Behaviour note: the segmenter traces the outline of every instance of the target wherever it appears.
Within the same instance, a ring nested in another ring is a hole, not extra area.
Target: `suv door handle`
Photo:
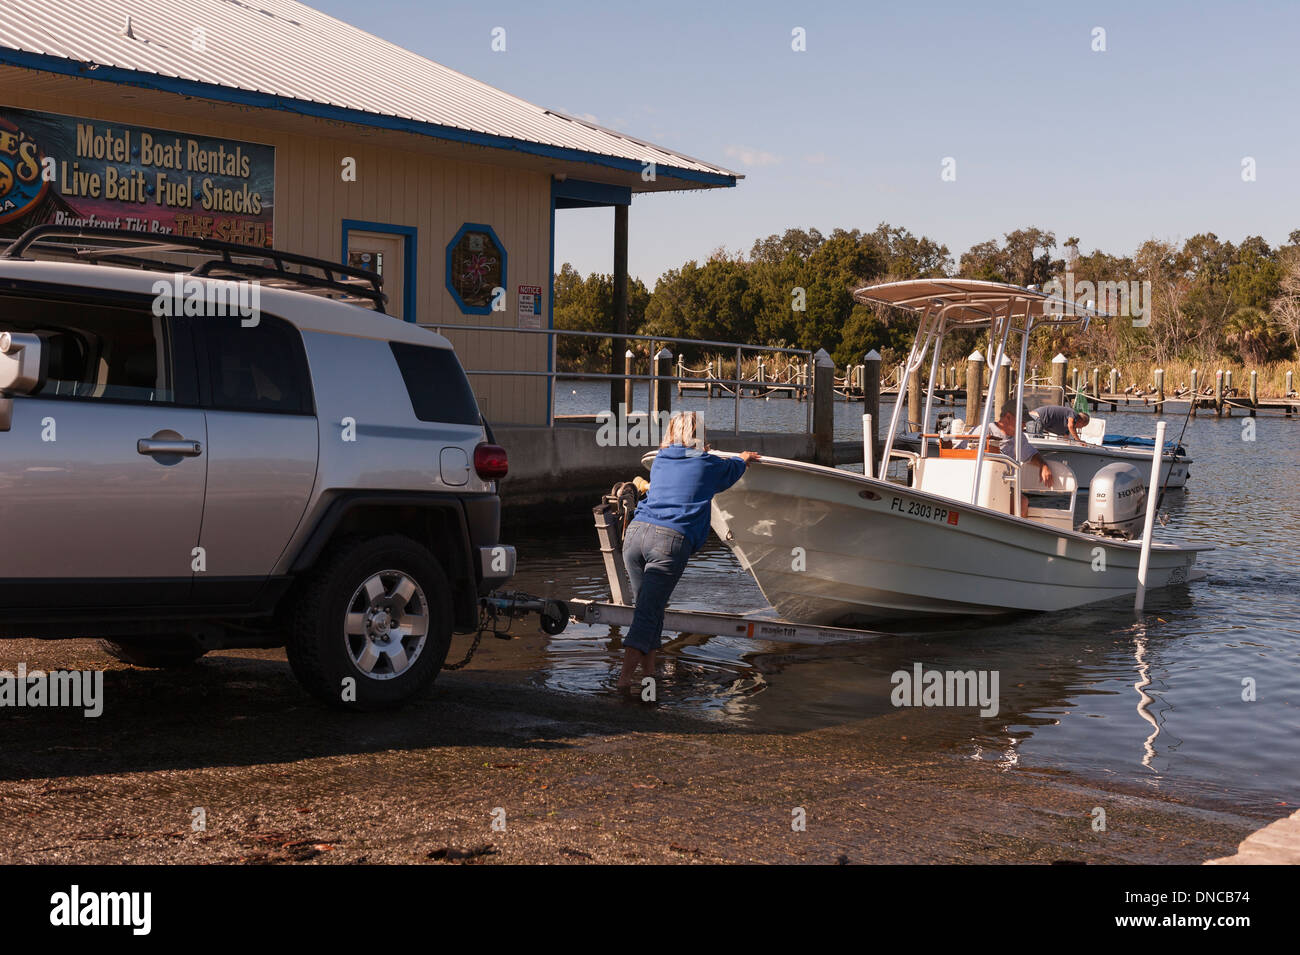
[[[185,457],[193,457],[202,454],[202,447],[200,441],[181,440],[163,440],[151,438],[140,438],[137,443],[138,453],[142,455],[175,455]]]

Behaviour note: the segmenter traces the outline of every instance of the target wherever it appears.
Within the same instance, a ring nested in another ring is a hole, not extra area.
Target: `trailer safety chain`
[[[511,640],[517,635],[510,631],[514,621],[530,613],[539,613],[541,630],[548,635],[556,635],[564,631],[570,616],[567,602],[559,599],[538,597],[519,591],[494,592],[479,600],[479,625],[472,644],[465,658],[454,664],[444,664],[444,669],[453,670],[461,669],[469,663],[479,646],[483,636],[489,632],[498,639]],[[505,629],[500,629],[500,621],[503,617],[507,621]]]
[[[443,670],[458,670],[463,668],[470,662],[478,648],[485,633],[490,632],[499,639],[510,640],[512,636],[509,631],[497,631],[497,612],[495,606],[485,602],[480,607],[479,626],[472,643],[465,657],[457,663],[452,664],[444,663]]]
[[[477,633],[469,650],[465,657],[460,662],[453,664],[444,662],[443,669],[448,670],[459,670],[466,666],[472,658],[478,647],[484,632],[481,628]]]

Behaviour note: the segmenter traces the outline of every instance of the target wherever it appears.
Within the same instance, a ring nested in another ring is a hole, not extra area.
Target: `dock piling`
[[[827,466],[834,466],[834,388],[835,366],[828,353],[823,349],[819,349],[815,355],[813,406],[814,440],[815,462]]]
[[[863,382],[864,414],[869,415],[872,422],[880,422],[880,383],[881,355],[874,349],[865,355],[863,367]],[[880,448],[880,440],[877,426],[873,424],[873,461],[878,455]],[[868,470],[863,472],[869,475],[873,472]]]
[[[1066,379],[1068,360],[1063,354],[1058,353],[1052,360],[1051,381],[1055,389],[1054,404],[1065,405],[1066,385]]]
[[[966,426],[968,431],[979,425],[983,393],[983,373],[985,361],[984,357],[977,349],[967,359],[966,403],[965,414]]]
[[[653,371],[654,378],[652,382],[650,411],[652,416],[657,420],[662,418],[663,414],[671,412],[672,377],[672,365],[673,355],[665,345],[655,356]]]
[[[921,390],[920,369],[919,367],[907,377],[907,419],[909,424],[916,423],[919,431],[923,431],[925,426],[923,408],[921,402]]]
[[[1011,362],[1009,357],[1004,353],[1000,366],[1001,370],[998,379],[994,399],[993,420],[997,420],[1010,401],[1010,368]]]

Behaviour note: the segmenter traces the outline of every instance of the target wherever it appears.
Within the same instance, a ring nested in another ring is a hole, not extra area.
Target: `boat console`
[[[913,482],[919,489],[956,501],[968,501],[976,466],[982,467],[977,505],[1008,514],[1017,514],[1019,509],[1015,501],[1016,471],[1020,471],[1020,490],[1027,500],[1027,510],[1024,516],[1039,523],[1073,531],[1077,484],[1072,468],[1060,461],[1047,462],[1053,476],[1050,486],[1044,484],[1037,468],[1024,468],[1011,458],[996,451],[996,442],[989,440],[981,463],[977,448],[939,447],[937,455],[916,455],[913,459]],[[942,435],[943,440],[950,438],[976,440],[976,435]],[[925,441],[939,435],[923,435]]]

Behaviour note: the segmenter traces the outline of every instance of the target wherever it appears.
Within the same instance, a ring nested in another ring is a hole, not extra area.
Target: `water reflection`
[[[1146,649],[1145,627],[1135,641],[1135,656],[1140,680],[1133,685],[1140,698],[1136,710],[1142,718],[1150,724],[1152,732],[1143,743],[1144,753],[1142,760],[1143,766],[1150,768],[1151,762],[1155,755],[1154,741],[1160,732],[1160,725],[1150,711],[1150,705],[1155,700],[1144,691],[1152,683],[1149,673],[1149,666],[1145,659]]]

